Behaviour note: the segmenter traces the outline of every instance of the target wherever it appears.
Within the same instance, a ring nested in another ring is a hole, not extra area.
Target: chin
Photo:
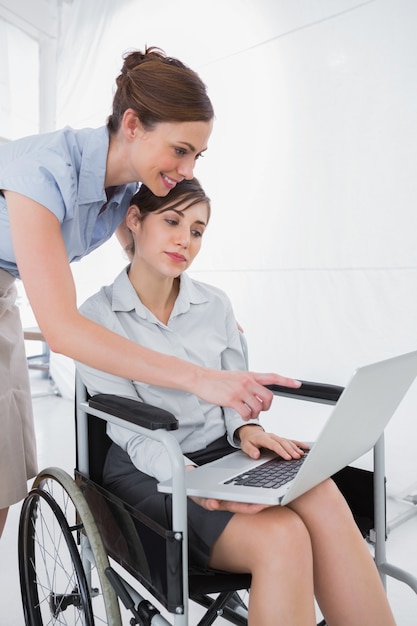
[[[168,189],[162,185],[163,186],[158,186],[158,188],[156,189],[149,187],[149,188],[154,195],[160,197],[164,197],[168,195],[171,190],[172,189]]]
[[[141,180],[141,183],[145,185],[155,196],[160,197],[165,197],[171,191],[164,184],[161,179],[152,179],[152,181]]]

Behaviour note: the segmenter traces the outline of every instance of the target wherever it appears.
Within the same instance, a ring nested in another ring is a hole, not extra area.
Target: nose
[[[190,241],[190,230],[188,226],[184,224],[185,225],[179,225],[176,230],[176,236],[177,234],[176,240],[178,245],[184,248],[188,248]]]
[[[184,178],[188,180],[192,179],[194,174],[195,160],[191,154],[189,158],[185,158],[182,160],[178,169],[178,173]]]

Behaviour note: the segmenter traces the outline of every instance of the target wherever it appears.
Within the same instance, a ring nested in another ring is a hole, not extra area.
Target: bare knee
[[[314,528],[321,528],[324,533],[327,527],[337,527],[341,525],[355,526],[351,511],[344,497],[333,480],[327,479],[315,487],[292,502],[289,507],[299,515],[311,534]]]
[[[286,507],[276,507],[266,509],[255,515],[248,515],[236,514],[218,539],[213,547],[210,566],[230,571],[253,572],[260,568],[265,572],[288,566],[302,567],[311,563],[312,553],[310,537],[306,526],[297,514]]]
[[[298,553],[308,554],[311,550],[311,545],[309,533],[302,519],[293,511],[285,507],[273,507],[264,511],[260,514],[256,524],[256,536],[254,535],[254,548],[258,554],[263,550],[262,558],[269,556],[276,550],[281,556],[281,558],[295,558]]]
[[[320,499],[321,503],[334,511],[339,515],[346,515],[351,516],[351,511],[347,503],[345,498],[334,481],[331,479],[327,479],[317,486],[317,492]]]
[[[326,479],[308,492],[305,495],[313,494],[313,497],[316,498],[324,499],[327,501],[331,501],[335,504],[345,501],[339,489],[335,483],[332,479]]]

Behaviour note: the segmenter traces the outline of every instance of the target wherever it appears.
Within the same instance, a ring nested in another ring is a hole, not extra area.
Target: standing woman
[[[37,473],[35,437],[22,329],[15,301],[15,278],[21,278],[38,323],[51,349],[90,366],[124,378],[190,392],[209,402],[233,408],[246,419],[253,418],[270,406],[273,394],[262,385],[273,383],[295,386],[295,381],[275,375],[211,370],[144,348],[83,317],[78,311],[70,262],[81,258],[102,244],[119,228],[119,238],[123,241],[123,219],[138,182],[144,182],[156,196],[166,196],[180,180],[192,178],[196,160],[206,149],[212,129],[214,113],[204,85],[198,75],[176,59],[167,57],[156,47],[134,52],[126,55],[113,102],[113,110],[105,128],[74,130],[70,128],[15,141],[0,147],[0,533],[6,520],[8,507],[25,497],[27,481]]]

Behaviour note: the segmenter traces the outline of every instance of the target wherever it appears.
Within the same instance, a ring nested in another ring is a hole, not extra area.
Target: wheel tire
[[[81,491],[72,478],[64,471],[58,468],[47,468],[36,477],[31,490],[23,504],[20,518],[18,548],[21,592],[26,625],[41,626],[45,624],[62,624],[94,626],[101,624],[112,626],[122,626],[117,596],[105,574],[109,562],[98,530],[88,505]]]

